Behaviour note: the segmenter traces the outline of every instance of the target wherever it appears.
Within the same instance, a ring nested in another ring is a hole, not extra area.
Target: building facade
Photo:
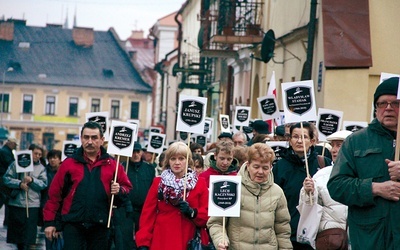
[[[151,87],[144,81],[129,60],[129,56],[121,45],[121,42],[113,29],[104,32],[86,28],[75,27],[71,29],[64,29],[59,25],[48,25],[44,27],[28,27],[25,20],[9,20],[0,22],[0,67],[4,69],[1,100],[2,109],[1,116],[2,125],[8,129],[10,135],[20,140],[20,149],[25,149],[32,143],[43,144],[47,150],[55,148],[61,149],[64,141],[78,138],[80,128],[86,120],[86,113],[108,111],[110,120],[126,121],[130,119],[138,119],[143,127],[151,125],[147,119],[148,109],[148,104],[151,100]]]

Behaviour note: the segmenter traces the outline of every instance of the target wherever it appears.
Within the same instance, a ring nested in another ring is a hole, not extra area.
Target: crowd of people
[[[121,164],[105,148],[102,127],[95,122],[86,122],[80,131],[81,145],[74,154],[62,161],[60,150],[51,150],[45,155],[44,148],[34,143],[28,149],[32,151],[33,172],[17,173],[13,150],[17,149],[18,140],[10,137],[0,150],[0,207],[6,205],[5,224],[7,228],[7,242],[16,245],[18,249],[28,249],[35,244],[38,230],[43,230],[46,238],[46,249],[109,249],[128,250],[188,249],[188,244],[196,235],[200,235],[202,249],[313,249],[315,245],[298,241],[298,225],[301,214],[298,209],[299,204],[317,204],[323,208],[316,238],[332,229],[339,229],[348,234],[345,244],[337,249],[396,249],[400,228],[396,222],[399,217],[400,183],[400,162],[395,160],[398,117],[400,102],[397,98],[399,77],[384,80],[377,88],[374,95],[375,118],[368,127],[354,133],[345,130],[334,133],[327,137],[330,147],[318,146],[318,133],[314,124],[307,121],[277,126],[271,135],[268,123],[260,120],[253,122],[253,138],[241,131],[234,134],[224,132],[219,135],[217,140],[204,147],[196,143],[174,142],[161,154],[156,157],[135,141],[131,157]],[[240,216],[224,218],[208,215],[210,175],[241,175]],[[265,142],[274,140],[287,141],[287,148],[280,150],[278,160],[274,150]],[[328,249],[318,244],[319,249]]]

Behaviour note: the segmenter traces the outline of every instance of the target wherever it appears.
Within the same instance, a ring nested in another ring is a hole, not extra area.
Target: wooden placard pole
[[[400,143],[400,118],[399,116],[398,121],[396,135],[396,142],[395,153],[395,157],[394,161],[399,161],[399,157]]]
[[[186,158],[185,174],[184,181],[184,186],[183,199],[185,202],[186,198],[186,194],[187,178],[188,166],[189,158],[188,160],[190,148],[190,141],[191,133],[188,132],[188,146]]]
[[[305,159],[305,164],[307,177],[311,177],[309,172],[309,168],[307,154],[306,145],[305,147],[304,133],[303,122],[300,122],[301,128],[301,134],[303,146],[304,157]],[[313,205],[313,197],[310,192],[309,194],[310,200],[310,204]]]
[[[25,193],[26,205],[26,213],[28,219],[29,217],[29,204],[28,197],[29,199],[28,195],[29,187],[28,189]],[[24,175],[24,179],[27,175],[27,174],[25,171]]]
[[[111,219],[113,206],[114,198],[114,194],[112,194],[111,197],[111,201],[109,210],[109,214],[108,219],[107,228],[111,227],[110,226]],[[115,173],[113,183],[116,183],[117,179],[119,163],[120,155],[117,155],[117,160]]]

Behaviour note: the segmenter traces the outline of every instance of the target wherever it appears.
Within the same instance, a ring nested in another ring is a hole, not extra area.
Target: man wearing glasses
[[[399,107],[397,96],[399,77],[393,77],[383,81],[377,88],[374,94],[375,118],[367,127],[349,136],[342,146],[328,183],[328,190],[333,199],[348,206],[348,220],[349,232],[352,249],[398,249],[400,240],[400,205],[399,201],[400,193],[400,161],[394,161]]]

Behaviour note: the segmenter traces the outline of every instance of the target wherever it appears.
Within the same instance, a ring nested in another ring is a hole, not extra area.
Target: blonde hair
[[[175,143],[171,144],[165,152],[165,157],[163,161],[163,164],[162,169],[164,170],[170,168],[169,163],[170,158],[176,155],[180,155],[185,157],[187,161],[188,165],[188,167],[192,167],[194,164],[192,157],[192,153],[190,149],[185,143],[181,142],[173,142]]]
[[[262,162],[270,162],[272,165],[272,163],[275,159],[275,155],[273,149],[268,145],[264,143],[256,143],[254,144],[248,148],[248,160],[249,164],[252,160],[259,160]]]

